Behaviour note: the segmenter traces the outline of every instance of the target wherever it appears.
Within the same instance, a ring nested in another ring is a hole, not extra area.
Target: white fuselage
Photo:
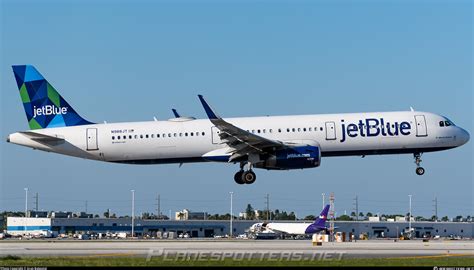
[[[386,112],[312,115],[233,118],[225,118],[227,122],[262,137],[277,141],[297,143],[315,142],[319,144],[322,156],[336,156],[382,154],[415,153],[443,150],[459,146],[469,141],[469,134],[464,130],[456,126],[440,126],[439,121],[449,121],[444,117],[431,113],[412,111],[405,112]],[[83,158],[112,162],[141,164],[178,163],[206,161],[203,157],[207,154],[225,156],[227,146],[220,141],[218,131],[208,119],[191,120],[184,118],[177,118],[166,121],[136,122],[87,125],[57,128],[52,128],[33,130],[37,133],[64,138],[64,141],[57,143],[45,143],[31,139],[21,133],[10,134],[8,138],[9,142],[37,149]]]
[[[274,232],[278,232],[293,235],[302,235],[306,234],[306,230],[311,223],[268,223],[265,228]]]

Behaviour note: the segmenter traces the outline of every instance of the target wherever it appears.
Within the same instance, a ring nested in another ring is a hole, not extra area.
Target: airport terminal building
[[[83,233],[125,233],[130,234],[132,227],[131,218],[31,218],[7,217],[7,233],[14,235],[31,234],[46,230],[51,231],[53,235]],[[155,236],[172,232],[176,236],[182,233],[188,233],[190,237],[212,237],[229,235],[230,229],[230,220],[167,220],[145,219],[135,219],[134,226],[134,232],[136,236]],[[362,233],[371,238],[398,237],[400,233],[409,228],[409,223],[405,221],[335,221],[336,232],[341,232],[348,236],[353,234],[357,239]],[[440,237],[459,236],[463,238],[474,238],[474,223],[470,222],[424,222],[412,221],[411,225],[415,237],[434,236],[439,235]],[[251,225],[262,221],[250,220],[233,220],[232,227],[234,236],[246,233]],[[271,221],[275,222],[289,222],[287,221]]]

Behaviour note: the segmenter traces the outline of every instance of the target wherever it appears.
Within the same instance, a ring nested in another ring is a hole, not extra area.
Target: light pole
[[[131,235],[133,239],[134,236],[134,206],[135,194],[134,196],[135,190],[131,190],[132,194],[132,207],[131,222],[132,220],[131,225]]]
[[[24,188],[25,192],[25,218],[28,217],[28,188]]]
[[[325,193],[322,193],[322,207],[324,210],[325,204]]]
[[[27,229],[27,225],[28,209],[28,188],[24,188],[25,192],[25,224],[24,228],[25,234]]]
[[[232,238],[233,232],[233,223],[232,225],[233,219],[233,192],[229,192],[230,194],[230,233],[229,237]]]
[[[409,234],[411,240],[412,234],[411,220],[412,212],[412,195],[408,195],[409,197]]]

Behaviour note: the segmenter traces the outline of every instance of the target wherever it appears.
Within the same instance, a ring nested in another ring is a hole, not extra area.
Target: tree
[[[415,221],[423,221],[426,219],[424,217],[420,216],[416,216]]]
[[[315,216],[313,215],[309,215],[305,217],[304,220],[315,220]]]
[[[365,215],[368,217],[372,217],[374,215],[370,212],[369,212]]]
[[[351,212],[350,216],[355,217],[356,215],[357,214],[353,211],[354,212]]]
[[[103,213],[103,215],[105,218],[109,218],[109,212],[107,209],[107,211]]]
[[[296,215],[293,211],[289,213],[288,216],[288,220],[296,220]]]
[[[359,215],[359,217],[364,217],[364,216],[363,212],[360,212]]]
[[[436,221],[437,219],[436,215],[434,215],[431,217],[431,221]]]
[[[254,208],[250,205],[252,204],[248,204],[246,208],[245,214],[246,212],[246,218],[247,220],[251,220],[255,219],[255,213]]]
[[[97,213],[96,215],[95,213],[94,218],[99,218],[100,217]]]
[[[444,218],[443,216],[441,220],[445,222],[449,221],[449,220],[448,216],[444,216]]]
[[[351,221],[352,219],[350,216],[346,215],[342,215],[340,216],[335,220],[346,221]]]

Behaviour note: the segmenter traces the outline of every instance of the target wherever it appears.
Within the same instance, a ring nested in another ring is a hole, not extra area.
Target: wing
[[[204,99],[202,95],[198,95],[199,98],[204,108],[209,119],[220,131],[219,136],[220,138],[230,149],[228,153],[232,154],[229,160],[231,162],[241,157],[254,153],[266,153],[268,149],[286,148],[286,145],[279,141],[271,140],[254,134],[233,125],[224,120],[215,113]]]

